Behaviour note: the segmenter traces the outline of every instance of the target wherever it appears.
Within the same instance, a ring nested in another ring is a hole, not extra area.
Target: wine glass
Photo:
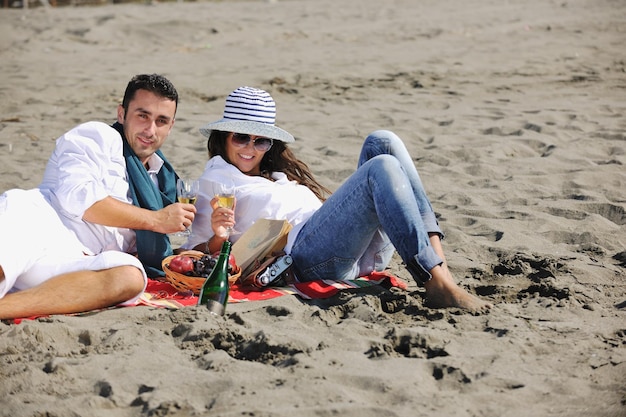
[[[177,181],[177,199],[179,203],[191,204],[195,204],[198,196],[199,190],[199,181],[194,179],[186,178],[179,178]],[[190,227],[189,227],[183,231],[175,233],[176,236],[189,236],[191,232]]]
[[[227,180],[218,184],[218,191],[217,195],[218,201],[218,206],[230,209],[232,210],[234,206],[235,202],[235,186],[233,180]],[[226,230],[226,236],[227,238],[231,235],[240,233],[232,228],[234,227],[227,227]]]

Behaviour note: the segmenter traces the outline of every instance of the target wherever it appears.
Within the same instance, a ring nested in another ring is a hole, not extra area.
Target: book
[[[251,227],[247,229],[237,241],[233,244],[231,252],[241,270],[241,275],[245,276],[256,267],[262,263],[265,258],[272,255],[273,253],[282,251],[286,244],[288,234],[292,227],[290,223],[285,220],[258,219]]]

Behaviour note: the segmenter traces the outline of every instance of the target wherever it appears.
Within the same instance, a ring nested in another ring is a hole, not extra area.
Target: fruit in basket
[[[212,255],[205,254],[201,258],[197,259],[193,259],[193,268],[191,272],[185,275],[207,278],[215,266],[220,253],[217,253]],[[229,274],[233,274],[237,268],[234,256],[231,255],[229,258],[229,265],[228,270]]]
[[[198,277],[202,277],[206,278],[209,275],[216,263],[217,259],[211,256],[207,255],[203,255],[201,258],[193,260],[193,270],[192,276]]]
[[[194,256],[180,255],[175,256],[169,261],[168,268],[173,272],[179,273],[190,277],[207,278],[215,266],[219,255],[218,253],[212,255],[204,254],[199,258]],[[228,270],[229,274],[233,274],[239,270],[234,257],[231,253],[229,260]]]
[[[188,256],[182,255],[178,255],[171,259],[169,266],[170,269],[175,272],[185,274],[194,270],[194,263],[192,258]]]
[[[231,251],[229,258],[229,273],[231,273],[237,269],[237,266],[236,261],[234,256]],[[219,252],[215,252],[212,256],[216,261],[219,256]]]

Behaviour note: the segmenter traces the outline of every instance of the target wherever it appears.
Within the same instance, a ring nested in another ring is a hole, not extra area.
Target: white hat
[[[226,100],[223,118],[217,121],[202,126],[199,130],[205,137],[210,137],[211,131],[216,130],[230,132],[240,133],[270,138],[288,143],[295,141],[294,137],[289,133],[275,125],[276,106],[274,101],[270,94],[263,90],[245,86],[238,88],[229,94]]]

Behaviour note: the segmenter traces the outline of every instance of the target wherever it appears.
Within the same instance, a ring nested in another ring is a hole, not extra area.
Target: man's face
[[[127,113],[122,106],[118,106],[118,122],[124,125],[124,132],[129,144],[142,163],[146,164],[151,155],[155,153],[163,144],[169,134],[174,123],[174,119],[176,110],[176,105],[175,101],[162,97],[157,96],[153,93],[146,90],[137,90],[134,97],[129,103]]]

